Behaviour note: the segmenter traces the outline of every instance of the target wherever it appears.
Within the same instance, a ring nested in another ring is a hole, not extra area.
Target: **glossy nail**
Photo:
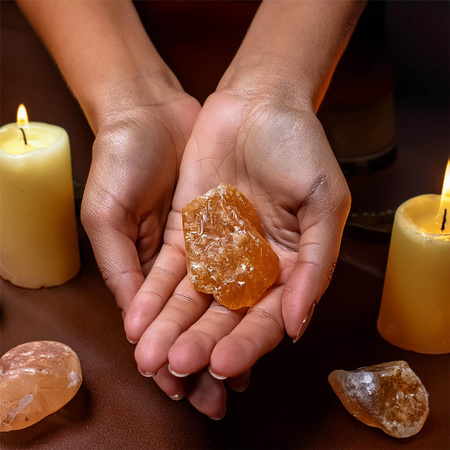
[[[149,372],[145,371],[142,371],[138,366],[138,370],[139,372],[142,376],[150,378],[154,376],[156,374],[154,373]]]
[[[212,377],[218,380],[222,381],[228,378],[228,377],[216,374],[212,371],[210,367],[208,369],[210,374],[211,374]]]
[[[317,303],[315,300],[311,305],[301,325],[296,337],[293,342],[295,343],[299,340],[306,330],[309,324],[311,319],[314,312],[315,307]]]
[[[169,396],[172,400],[177,401],[181,400],[184,396],[183,394],[177,393],[179,394],[169,395]]]
[[[244,385],[237,387],[232,388],[235,389],[233,390],[239,393],[243,392],[249,387],[249,383]]]
[[[169,372],[176,377],[181,378],[187,377],[187,376],[191,374],[187,373],[180,373],[173,370],[170,366],[170,364],[169,363],[168,368]]]
[[[210,418],[211,419],[217,421],[223,419],[226,414],[226,409],[225,411],[217,416],[211,417],[213,416],[209,416]]]

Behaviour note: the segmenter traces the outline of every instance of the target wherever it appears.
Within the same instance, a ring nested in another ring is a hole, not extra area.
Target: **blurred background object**
[[[362,15],[346,50],[338,65],[318,114],[334,152],[346,176],[370,172],[381,169],[395,160],[395,131],[392,60],[389,47],[386,26],[386,3],[382,1],[369,1]]]

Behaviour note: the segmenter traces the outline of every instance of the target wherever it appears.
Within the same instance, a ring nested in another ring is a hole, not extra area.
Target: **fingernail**
[[[235,387],[234,390],[239,393],[243,392],[249,387],[249,383],[248,383],[244,385],[239,387]]]
[[[306,330],[309,324],[311,319],[314,312],[315,307],[317,303],[315,300],[311,305],[304,319],[298,332],[296,337],[293,342],[295,343],[299,340]]]
[[[212,371],[210,367],[208,369],[210,374],[211,374],[212,377],[216,379],[221,381],[227,379],[228,377],[220,375],[217,374]]]
[[[137,342],[137,341],[132,340],[126,336],[127,339],[129,343],[134,344],[138,343]]]
[[[172,369],[171,368],[169,363],[168,368],[169,372],[173,375],[177,377],[182,378],[186,377],[191,374],[187,373],[181,373],[177,372]]]
[[[138,366],[138,370],[141,375],[145,377],[149,377],[149,378],[154,376],[155,374],[156,373],[152,373],[147,371],[142,371]]]
[[[184,396],[185,395],[181,394],[177,393],[179,394],[169,395],[169,396],[172,400],[177,401],[181,400]]]
[[[226,409],[223,413],[217,416],[210,416],[209,415],[210,419],[218,421],[219,420],[223,419],[226,414]]]

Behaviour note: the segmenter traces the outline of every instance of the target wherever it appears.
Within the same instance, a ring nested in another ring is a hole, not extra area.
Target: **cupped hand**
[[[197,119],[183,157],[180,176],[166,228],[163,247],[149,275],[132,302],[125,323],[127,335],[138,343],[135,355],[141,372],[156,379],[160,386],[171,395],[166,387],[175,382],[178,397],[185,393],[196,408],[213,417],[220,416],[225,407],[225,395],[193,397],[180,380],[188,382],[189,376],[209,368],[208,379],[232,381],[246,375],[256,361],[280,342],[285,332],[296,341],[302,333],[314,306],[328,286],[338,254],[343,227],[349,210],[350,198],[347,186],[321,126],[310,107],[293,108],[288,93],[244,94],[233,91],[221,91],[214,94],[208,99]],[[279,276],[273,287],[251,309],[231,311],[220,305],[209,296],[193,289],[186,274],[181,212],[182,207],[197,196],[222,182],[234,185],[254,204],[271,245],[280,258]]]
[[[167,101],[156,103],[148,102],[124,109],[114,110],[103,116],[100,122],[93,149],[92,162],[82,203],[81,218],[92,245],[99,267],[107,286],[114,296],[119,307],[126,313],[130,302],[144,281],[161,246],[163,232],[178,177],[181,158],[195,119],[200,109],[198,102],[183,92],[175,92]]]

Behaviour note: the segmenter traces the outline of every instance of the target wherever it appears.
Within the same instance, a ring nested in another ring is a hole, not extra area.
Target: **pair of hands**
[[[306,2],[261,2],[242,43],[216,89],[203,106],[185,92],[154,46],[131,1],[45,2],[18,0],[20,7],[53,56],[96,135],[90,172],[82,205],[82,221],[89,236],[99,266],[106,283],[123,312],[127,337],[136,343],[136,359],[140,372],[153,378],[167,394],[176,399],[185,396],[197,409],[214,418],[221,418],[226,410],[224,382],[239,391],[248,385],[250,367],[283,338],[285,332],[296,341],[303,332],[315,305],[327,286],[333,270],[350,201],[347,185],[315,114],[366,1],[361,0]],[[280,258],[280,275],[275,284],[254,307],[246,311],[230,311],[192,288],[186,276],[181,210],[186,203],[222,182],[234,185],[254,204],[272,247]]]
[[[264,354],[276,347],[286,332],[294,341],[300,337],[316,303],[327,287],[337,258],[342,231],[349,208],[350,198],[346,183],[312,108],[294,108],[287,99],[290,93],[271,89],[242,90],[225,88],[212,94],[201,109],[197,101],[179,90],[165,102],[137,106],[104,118],[96,137],[91,168],[82,205],[82,221],[91,241],[102,275],[123,313],[127,338],[136,344],[135,356],[139,370],[145,376],[152,376],[161,389],[174,399],[187,398],[196,409],[217,420],[226,413],[226,384],[240,392],[248,386],[251,366]],[[229,311],[209,296],[193,289],[186,274],[181,207],[221,182],[231,184],[244,193],[255,206],[272,247],[280,259],[280,274],[275,284],[256,305],[248,310]]]

